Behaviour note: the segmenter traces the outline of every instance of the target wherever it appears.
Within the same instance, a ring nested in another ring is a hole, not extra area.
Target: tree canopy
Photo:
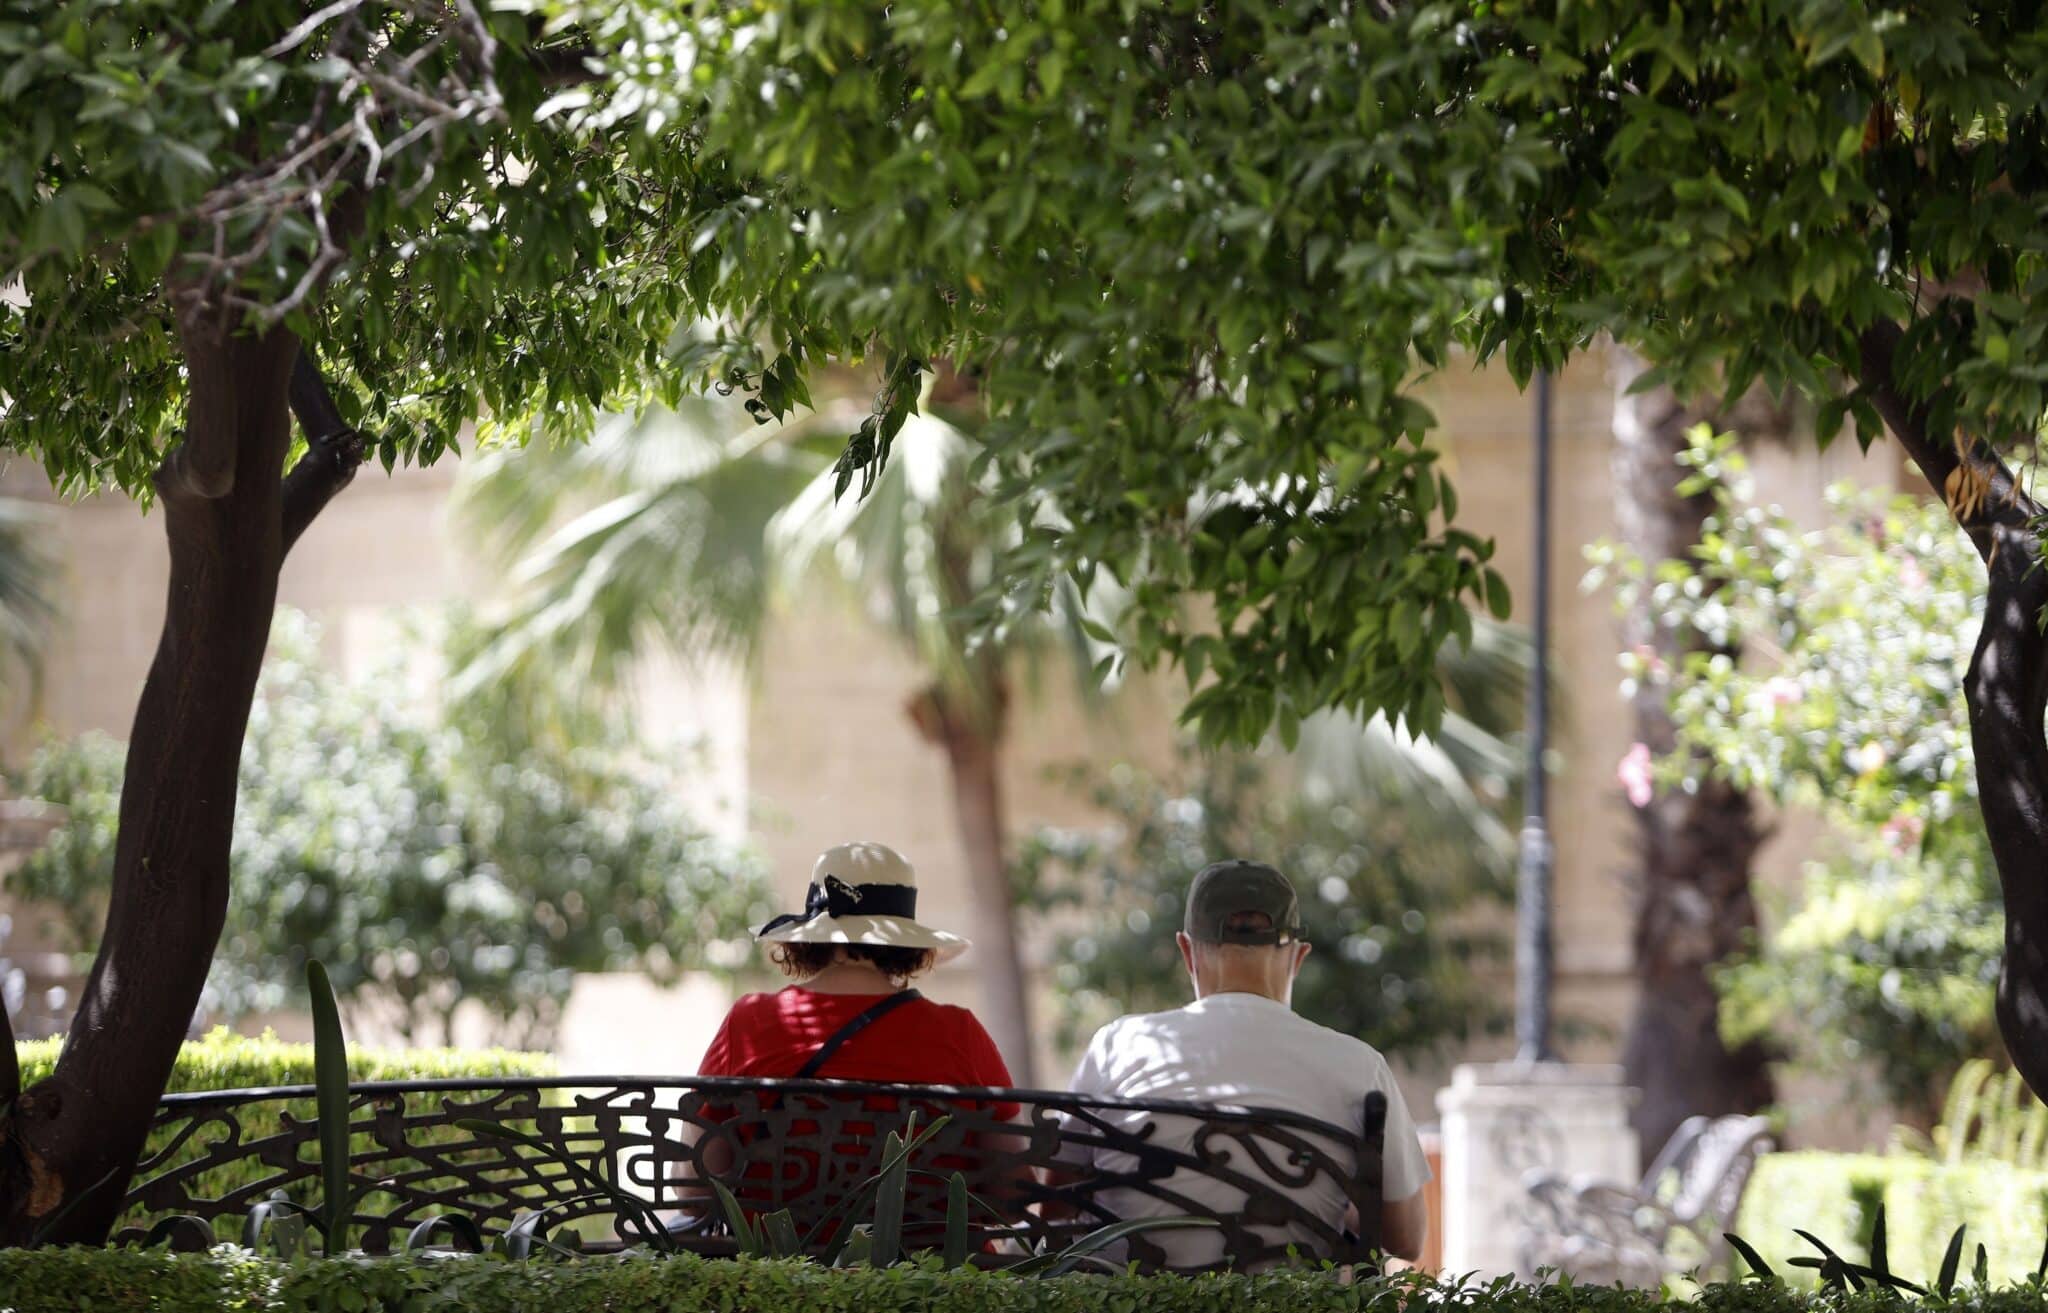
[[[484,23],[421,5],[359,6],[302,32],[285,6],[28,5],[0,37],[21,55],[9,72],[12,199],[0,218],[0,255],[27,275],[6,364],[7,442],[37,453],[71,487],[105,477],[145,491],[180,409],[173,302],[182,288],[228,283],[235,306],[297,327],[340,386],[343,417],[396,458],[432,459],[477,415],[574,434],[599,403],[711,380],[744,386],[771,412],[807,399],[804,369],[834,355],[892,362],[876,418],[848,446],[846,475],[884,458],[924,365],[943,358],[974,374],[997,421],[988,443],[1006,499],[1029,524],[990,622],[1043,600],[1062,571],[1106,569],[1133,585],[1136,653],[1177,656],[1215,679],[1190,710],[1207,732],[1251,738],[1324,702],[1436,720],[1433,650],[1468,624],[1462,598],[1507,602],[1479,539],[1432,518],[1456,506],[1423,440],[1430,418],[1403,387],[1491,287],[1481,258],[1542,156],[1475,125],[1412,132],[1465,58],[1449,25],[1272,23],[1245,10],[1219,24],[1194,9],[1048,8],[1042,21],[841,3],[799,12],[599,6],[554,15],[575,36],[535,42],[538,20],[498,13]],[[569,40],[616,76],[549,87]],[[697,314],[722,315],[718,337],[665,358],[671,331]],[[1190,590],[1212,595],[1223,629],[1186,627],[1178,603]],[[1445,131],[1481,171],[1444,188]],[[387,175],[371,190],[332,184],[371,167]],[[294,299],[316,267],[333,291]],[[361,230],[339,246],[334,205]]]
[[[887,362],[875,414],[848,443],[841,475],[865,485],[936,360],[973,375],[992,417],[982,453],[1025,531],[981,617],[994,626],[1045,600],[1062,573],[1107,571],[1131,588],[1128,653],[1182,662],[1197,685],[1188,714],[1211,737],[1249,739],[1323,705],[1439,723],[1433,651],[1469,629],[1465,603],[1508,604],[1426,443],[1433,419],[1411,393],[1426,374],[1501,352],[1520,377],[1609,331],[1644,346],[1666,375],[1733,393],[1754,376],[1819,397],[1823,438],[1846,417],[1869,439],[1885,405],[1927,405],[1924,429],[2026,437],[2044,409],[2039,247],[2043,25],[2029,6],[1879,6],[1824,0],[1643,11],[1631,4],[1372,7],[1101,3],[551,4],[488,16],[407,4],[338,6],[316,23],[285,4],[200,5],[17,5],[0,28],[9,63],[0,256],[25,275],[29,306],[9,314],[4,434],[75,487],[103,476],[145,490],[181,405],[171,303],[180,289],[232,283],[231,304],[299,326],[341,383],[343,414],[394,458],[434,459],[472,419],[575,436],[600,405],[717,382],[778,416],[808,400],[807,371],[833,357]],[[1868,379],[1862,353],[1902,326],[1901,368]],[[309,275],[332,282],[327,296],[297,298]],[[703,315],[715,334],[674,336]]]
[[[1460,345],[1525,377],[1607,332],[1645,348],[1662,378],[1737,396],[1755,379],[1815,396],[1824,441],[1848,418],[1868,441],[1888,409],[1923,432],[2031,439],[2043,410],[2041,70],[2048,32],[2032,5],[1869,6],[1857,0],[1781,0],[1748,6],[1482,4],[1402,8],[1161,4],[692,6],[617,65],[652,114],[703,132],[704,151],[753,180],[695,239],[717,253],[714,299],[747,308],[720,359],[779,413],[803,362],[856,341],[974,371],[996,417],[986,452],[1031,533],[1015,554],[1018,598],[1040,598],[1056,571],[1109,569],[1134,586],[1133,653],[1179,657],[1204,684],[1189,711],[1207,732],[1244,737],[1314,705],[1407,711],[1434,725],[1429,654],[1463,623],[1454,599],[1501,596],[1423,444],[1432,418],[1409,394]],[[901,394],[884,393],[879,421],[848,448],[850,468],[883,458]],[[1220,632],[1186,623],[1171,604],[1190,592],[1213,599]],[[1958,492],[1989,487],[1964,461]],[[614,25],[677,12],[617,11]]]
[[[0,8],[0,269],[22,281],[0,314],[0,443],[39,456],[61,488],[82,491],[108,482],[145,497],[188,414],[178,311],[256,327],[285,326],[316,348],[346,423],[372,437],[384,461],[436,459],[470,421],[547,415],[557,431],[573,435],[604,398],[665,389],[661,347],[690,309],[692,208],[716,190],[693,176],[688,150],[656,149],[637,128],[608,136],[559,115],[561,87],[588,75],[541,36],[541,16],[512,7],[370,2],[307,9],[283,0],[204,4],[165,0],[24,1]]]

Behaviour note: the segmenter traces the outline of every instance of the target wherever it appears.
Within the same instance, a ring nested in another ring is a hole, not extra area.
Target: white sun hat
[[[803,912],[780,915],[753,932],[761,942],[864,945],[935,950],[941,962],[955,957],[970,945],[965,937],[924,926],[915,920],[917,896],[914,866],[894,850],[879,843],[859,842],[830,847],[816,861]]]

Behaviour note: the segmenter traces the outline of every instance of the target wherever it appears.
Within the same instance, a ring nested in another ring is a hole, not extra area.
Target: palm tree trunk
[[[999,677],[994,681],[995,707],[991,715],[962,714],[938,687],[928,688],[913,701],[909,712],[923,735],[945,752],[953,794],[955,819],[967,855],[971,904],[969,929],[976,972],[982,980],[981,1019],[1001,1051],[1015,1085],[1031,1088],[1035,1082],[1032,1035],[1029,1017],[1028,982],[1020,949],[1014,900],[1007,872],[1000,766],[1004,719],[1004,691]]]
[[[1634,813],[1637,826],[1634,943],[1638,992],[1622,1055],[1628,1080],[1643,1092],[1632,1118],[1645,1154],[1654,1153],[1688,1115],[1753,1112],[1771,1102],[1772,1088],[1765,1050],[1755,1042],[1731,1049],[1720,1038],[1713,970],[1754,936],[1758,923],[1750,872],[1763,835],[1746,792],[1713,780],[1693,792],[1661,790]],[[1686,448],[1686,431],[1697,421],[1666,388],[1631,396],[1627,389],[1643,370],[1640,361],[1623,356],[1618,368],[1612,459],[1622,538],[1647,562],[1683,559],[1700,538],[1711,499],[1680,497],[1678,457]],[[1688,640],[1657,621],[1646,596],[1623,621],[1624,642],[1675,668],[1688,654]],[[1636,739],[1660,758],[1676,748],[1676,731],[1662,689],[1645,683],[1633,700]]]

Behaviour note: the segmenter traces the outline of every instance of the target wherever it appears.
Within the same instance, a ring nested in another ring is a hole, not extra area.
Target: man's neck
[[[1196,981],[1196,996],[1198,1000],[1207,999],[1225,995],[1248,995],[1261,998],[1291,1007],[1291,1000],[1287,993],[1277,993],[1263,982],[1221,981],[1212,986]]]

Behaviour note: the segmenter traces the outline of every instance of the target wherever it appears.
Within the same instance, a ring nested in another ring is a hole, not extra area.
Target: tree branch
[[[1898,385],[1895,361],[1905,333],[1895,321],[1879,320],[1859,336],[1859,385],[1938,495],[1942,497],[1983,558],[1990,562],[1997,548],[1997,528],[2029,532],[2043,510],[2023,491],[2011,469],[1986,440],[1974,436],[1962,447],[1950,437],[1931,433],[1926,405],[1909,399]]]
[[[179,444],[167,454],[153,479],[161,495],[171,499],[183,497],[211,500],[226,497],[234,488],[238,450],[239,410],[243,381],[235,377],[225,317],[192,299],[181,301],[173,288],[173,304],[178,304],[177,329],[187,370],[187,409],[184,435]]]
[[[302,347],[294,364],[289,393],[290,404],[308,443],[308,451],[283,479],[282,506],[283,547],[286,553],[332,498],[349,485],[367,453],[367,441],[344,421],[311,350]]]

